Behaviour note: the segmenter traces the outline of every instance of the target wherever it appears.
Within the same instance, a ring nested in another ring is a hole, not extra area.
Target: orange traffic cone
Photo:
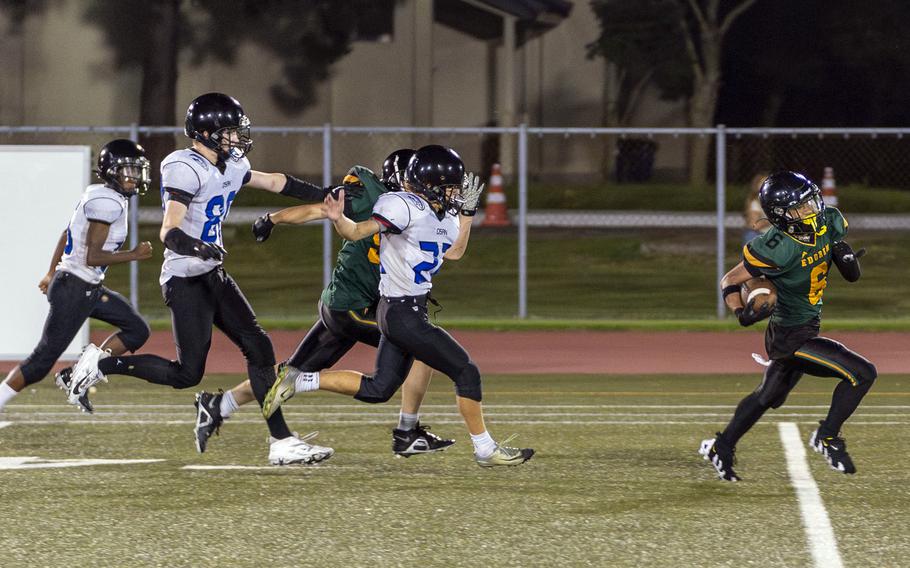
[[[836,192],[836,184],[832,167],[824,167],[824,174],[822,182],[822,195],[826,205],[837,207],[838,203]]]
[[[489,182],[489,188],[486,199],[485,216],[481,226],[490,227],[502,227],[511,225],[507,212],[506,197],[502,187],[501,165],[497,163],[492,165],[492,170]]]

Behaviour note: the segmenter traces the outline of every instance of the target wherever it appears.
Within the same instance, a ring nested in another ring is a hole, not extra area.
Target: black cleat
[[[710,461],[714,467],[720,479],[733,482],[741,480],[732,468],[735,463],[735,448],[727,444],[721,437],[721,433],[719,431],[716,438],[703,440],[699,449],[699,453],[706,460]]]
[[[206,449],[208,440],[213,434],[217,434],[223,421],[220,411],[220,403],[223,396],[222,391],[217,394],[213,394],[203,391],[196,394],[195,400],[195,404],[197,411],[197,416],[194,429],[196,450],[200,453],[204,453]]]
[[[418,422],[414,429],[408,431],[397,429],[392,429],[393,439],[392,449],[394,454],[404,457],[409,457],[412,455],[435,452],[444,450],[454,444],[456,440],[444,439],[429,432],[430,427],[422,425]]]
[[[856,469],[851,457],[847,452],[845,439],[839,436],[819,436],[819,428],[812,433],[809,444],[815,452],[823,455],[831,468],[846,474],[856,474]],[[819,422],[821,426],[825,423]]]
[[[55,376],[55,384],[62,390],[68,393],[70,385],[73,369],[72,367],[68,367],[58,372]],[[88,391],[86,391],[77,399],[77,404],[82,411],[86,413],[93,413],[94,408],[88,397]]]

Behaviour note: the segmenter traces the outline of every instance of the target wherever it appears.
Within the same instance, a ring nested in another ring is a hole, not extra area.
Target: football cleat
[[[823,455],[832,469],[839,471],[845,474],[856,474],[856,469],[851,457],[847,452],[845,439],[839,436],[819,436],[819,431],[817,428],[810,436],[809,444],[815,452]]]
[[[73,369],[72,367],[68,367],[58,372],[55,376],[55,384],[63,391],[68,392],[70,387],[71,380]],[[89,413],[93,413],[93,406],[89,400],[88,396],[88,392],[87,392],[77,399],[78,405],[83,412]]]
[[[481,458],[475,454],[475,460],[478,465],[482,467],[509,466],[514,466],[519,465],[529,460],[535,453],[534,449],[526,448],[522,449],[509,447],[505,445],[515,438],[514,434],[502,442],[497,444],[496,448],[492,454],[486,457]]]
[[[280,440],[270,437],[269,464],[280,466],[299,464],[314,465],[330,458],[335,453],[332,448],[308,444],[307,441],[315,437],[319,432],[313,432],[301,438],[297,437],[296,433],[292,436]]]
[[[262,414],[266,419],[272,416],[281,406],[285,402],[294,396],[296,391],[295,386],[297,376],[300,372],[285,362],[278,365],[276,381],[268,391],[263,401],[262,410]]]
[[[408,430],[392,429],[392,436],[393,440],[392,445],[393,454],[404,457],[425,453],[430,453],[444,450],[454,444],[456,440],[444,439],[429,432],[430,427],[422,425],[418,422],[414,429]]]
[[[107,382],[106,377],[98,370],[98,361],[105,352],[93,344],[89,344],[85,349],[77,363],[73,368],[67,391],[68,403],[82,407],[81,406],[79,399],[86,395],[91,387],[102,381]]]
[[[207,447],[207,442],[212,435],[218,433],[223,420],[220,409],[220,405],[223,395],[222,391],[217,394],[201,391],[195,395],[195,406],[197,411],[197,415],[194,430],[194,435],[196,448],[199,453],[204,453]]]
[[[706,460],[710,461],[714,467],[720,479],[733,482],[741,480],[732,468],[735,463],[735,448],[725,443],[721,438],[719,431],[716,438],[703,440],[698,451],[701,456]]]

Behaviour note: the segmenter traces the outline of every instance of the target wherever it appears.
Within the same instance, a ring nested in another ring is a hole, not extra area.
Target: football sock
[[[6,383],[2,383],[0,386],[0,410],[14,397],[19,393],[13,389]]]
[[[319,390],[320,374],[317,372],[299,372],[299,370],[295,380],[295,392],[298,393]]]
[[[237,404],[232,391],[224,393],[220,402],[220,413],[223,418],[229,418],[239,407]]]
[[[733,416],[721,435],[724,441],[731,446],[735,446],[741,437],[746,434],[765,412],[767,408],[759,402],[759,394],[753,393],[743,399],[738,405]]]
[[[844,422],[851,416],[873,384],[872,382],[864,382],[854,386],[846,381],[842,381],[836,386],[832,398],[832,402],[827,416],[818,433],[824,436],[837,436]]]
[[[475,455],[480,458],[486,458],[493,454],[496,449],[496,444],[488,432],[489,431],[485,431],[478,435],[471,435]]]
[[[399,421],[397,429],[405,431],[409,431],[414,429],[416,427],[419,420],[419,414],[412,414],[406,413],[402,411],[399,416]]]

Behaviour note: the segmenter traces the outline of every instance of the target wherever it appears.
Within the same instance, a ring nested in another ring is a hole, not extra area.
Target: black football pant
[[[172,325],[177,351],[177,360],[168,360],[156,355],[142,355],[106,358],[99,363],[99,368],[104,375],[115,374],[134,376],[156,384],[168,385],[176,389],[191,388],[199,384],[204,374],[208,352],[211,346],[213,325],[223,332],[240,349],[247,361],[248,374],[255,397],[261,405],[265,395],[275,380],[275,358],[272,344],[267,334],[259,324],[250,305],[237,284],[222,268],[194,277],[172,277],[161,287],[164,299],[172,314]],[[271,436],[279,439],[289,437],[291,433],[279,410],[268,421]]]
[[[454,380],[457,395],[480,402],[482,398],[480,372],[462,346],[445,330],[429,323],[426,304],[427,296],[380,297],[377,313],[379,326],[382,335],[377,353],[376,369],[373,375],[364,377],[355,398],[364,402],[379,403],[388,401],[404,382],[415,358]]]
[[[66,271],[58,270],[53,277],[48,289],[47,298],[50,305],[40,341],[31,354],[19,366],[26,384],[36,383],[45,377],[73,339],[87,318],[91,317],[118,327],[117,337],[129,351],[135,351],[146,342],[150,334],[148,324],[122,295],[98,284],[91,284]]]
[[[724,440],[733,446],[755,424],[768,409],[782,406],[790,391],[796,386],[803,374],[841,379],[839,384],[835,387],[829,412],[819,430],[821,436],[836,436],[844,423],[853,413],[876,379],[877,373],[875,366],[868,360],[836,341],[822,337],[811,337],[792,349],[786,349],[785,343],[793,343],[812,333],[812,326],[797,326],[789,328],[770,324],[766,336],[766,346],[771,357],[783,351],[792,351],[789,355],[779,358],[773,358],[758,388],[739,403],[732,419],[722,434]],[[819,330],[815,324],[815,334]]]
[[[375,309],[341,311],[328,309],[321,301],[319,307],[320,319],[313,325],[288,361],[288,365],[305,372],[315,372],[330,368],[336,363],[358,342],[375,347],[379,345],[381,336],[376,319]]]

